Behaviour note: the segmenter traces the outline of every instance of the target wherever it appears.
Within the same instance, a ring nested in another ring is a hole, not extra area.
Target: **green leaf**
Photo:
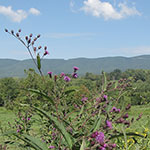
[[[70,89],[72,90],[68,90],[63,93],[67,95],[77,90],[73,89]]]
[[[83,136],[82,146],[81,144],[80,150],[85,150],[86,144],[84,137]]]
[[[30,136],[26,134],[20,134],[18,133],[14,130],[7,132],[2,135],[4,136],[8,136],[13,135],[17,137],[19,139],[23,141],[31,147],[35,149],[36,150],[48,150],[48,148],[45,142],[44,144],[41,140],[34,137]]]
[[[94,124],[91,130],[91,132],[94,132],[100,128],[101,120],[101,115],[100,117],[101,112],[99,110],[99,113],[96,119],[95,120]],[[90,132],[90,134],[91,134],[91,133]]]
[[[39,94],[40,95],[44,97],[51,102],[52,105],[54,105],[54,101],[48,96],[43,92],[39,91],[41,90],[32,89],[28,88],[30,89],[23,89],[21,90],[29,91],[33,93]]]
[[[37,55],[37,66],[40,71],[41,68],[41,62],[39,52]]]
[[[72,139],[73,141],[73,137],[71,137],[71,136],[66,130],[62,122],[58,121],[59,120],[55,117],[49,114],[48,114],[44,111],[38,108],[32,106],[34,109],[42,114],[51,121],[55,124],[56,128],[60,131],[64,138],[70,149],[72,148],[73,143]]]

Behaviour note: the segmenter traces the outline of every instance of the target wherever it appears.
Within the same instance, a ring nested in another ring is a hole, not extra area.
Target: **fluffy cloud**
[[[88,13],[96,17],[102,17],[106,20],[111,19],[121,19],[128,16],[139,15],[140,15],[140,11],[139,13],[135,7],[130,7],[132,8],[128,7],[125,3],[120,3],[118,6],[120,10],[119,11],[115,8],[108,2],[103,2],[100,0],[87,0],[83,2],[84,4],[84,6],[80,9],[86,13]]]
[[[40,11],[34,8],[30,8],[29,13],[33,14],[34,15],[39,15],[40,13]]]
[[[28,17],[29,14],[38,15],[40,14],[40,11],[34,8],[29,8],[31,9],[27,12],[23,10],[19,9],[19,10],[14,11],[11,6],[6,7],[4,6],[0,6],[0,14],[1,14],[8,17],[14,22],[20,22]]]

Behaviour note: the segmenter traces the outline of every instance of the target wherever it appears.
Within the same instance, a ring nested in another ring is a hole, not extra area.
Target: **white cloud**
[[[132,8],[128,7],[125,3],[119,3],[118,8],[119,6],[120,11],[116,10],[118,9],[114,7],[113,6],[111,3],[107,2],[103,2],[100,0],[86,0],[82,3],[84,3],[84,6],[80,9],[86,13],[88,13],[96,17],[102,17],[106,20],[111,19],[121,19],[128,16],[139,15],[140,15],[140,11],[139,13],[138,10],[134,7],[130,7]]]
[[[30,12],[27,12],[21,9],[14,11],[11,6],[6,7],[4,6],[0,6],[0,14],[1,14],[8,17],[14,22],[20,22],[28,17],[29,14],[38,15],[39,15],[40,12],[36,9],[34,8],[32,8],[28,11]]]
[[[33,14],[34,15],[39,15],[40,13],[40,11],[34,8],[30,8],[29,13]]]

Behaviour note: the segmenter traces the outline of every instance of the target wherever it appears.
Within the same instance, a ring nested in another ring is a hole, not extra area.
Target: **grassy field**
[[[138,121],[134,121],[134,122],[131,127],[131,129],[133,129],[139,132],[142,132],[143,128],[149,128],[150,124],[149,125],[150,119],[150,105],[144,105],[140,106],[132,106],[129,112],[129,115],[131,118],[134,117],[134,119],[138,118],[139,114],[142,113],[143,113],[142,118]],[[8,126],[8,121],[12,123],[12,121],[13,123],[16,116],[15,114],[16,112],[6,110],[4,107],[0,107],[0,125],[1,131],[2,129],[1,127],[3,127],[3,130],[6,130]],[[4,137],[2,135],[0,138],[0,143],[1,145],[4,141]],[[9,149],[13,150],[17,148],[14,147],[10,147]]]

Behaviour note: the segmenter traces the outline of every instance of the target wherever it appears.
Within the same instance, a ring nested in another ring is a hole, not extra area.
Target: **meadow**
[[[49,54],[47,47],[35,46],[36,41],[40,38],[40,34],[33,38],[33,35],[25,36],[24,41],[20,36],[22,30],[18,30],[15,34],[14,30],[9,31],[5,29],[6,32],[14,37],[24,45],[29,53],[39,73],[32,69],[24,71],[27,75],[26,78],[4,78],[0,79],[0,115],[0,143],[1,149],[9,149],[46,150],[50,149],[63,150],[121,150],[146,150],[150,149],[150,141],[149,128],[150,122],[149,115],[150,89],[149,70],[129,70],[122,72],[117,69],[110,73],[101,72],[100,76],[89,73],[82,77],[77,76],[80,70],[77,66],[73,66],[72,74],[66,74],[63,72],[60,74],[55,74],[50,71],[45,76],[42,71],[42,59]]]

